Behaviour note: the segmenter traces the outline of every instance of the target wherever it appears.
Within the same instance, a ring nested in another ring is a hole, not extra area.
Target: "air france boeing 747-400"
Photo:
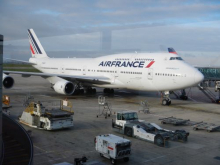
[[[165,96],[162,103],[165,105],[170,105],[171,101],[169,97],[169,91],[172,91],[189,87],[196,85],[202,81],[204,77],[197,69],[184,62],[182,58],[176,54],[176,52],[171,49],[170,53],[131,53],[117,54],[93,58],[49,58],[46,53],[36,35],[33,29],[28,29],[28,35],[30,44],[30,48],[32,56],[28,63],[32,64],[37,69],[43,73],[27,72],[4,71],[4,73],[20,74],[27,77],[32,75],[37,76],[41,76],[49,81],[52,85],[55,91],[60,94],[71,95],[86,90],[86,92],[91,92],[95,93],[95,87],[99,87],[104,88],[104,93],[113,93],[115,89],[127,89],[143,91],[157,91],[164,92]],[[4,74],[3,79],[9,77]]]

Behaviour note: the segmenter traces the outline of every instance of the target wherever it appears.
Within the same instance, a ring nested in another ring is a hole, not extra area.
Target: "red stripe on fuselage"
[[[152,66],[155,61],[151,61],[146,67],[146,68],[150,68],[151,66],[151,64]]]
[[[36,54],[35,53],[30,43],[30,47],[32,54]]]

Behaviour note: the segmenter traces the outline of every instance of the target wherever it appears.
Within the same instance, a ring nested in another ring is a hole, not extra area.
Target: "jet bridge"
[[[216,103],[220,103],[220,68],[202,67],[197,69],[204,75],[204,79],[203,82],[198,85],[198,87],[212,102]],[[214,82],[215,90],[217,93],[218,91],[218,95],[215,94],[208,88],[211,87]]]
[[[216,103],[220,103],[220,66],[219,68],[203,67],[197,67],[197,68],[204,76],[204,80],[197,86],[202,93],[212,101],[210,102]],[[187,100],[188,98],[185,89],[180,90],[182,91],[171,91],[171,93],[175,95],[177,99]],[[209,87],[215,87],[215,92],[219,92],[218,93],[217,95],[209,89],[211,88]]]

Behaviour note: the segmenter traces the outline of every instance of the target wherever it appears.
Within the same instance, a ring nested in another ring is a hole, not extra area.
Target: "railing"
[[[208,88],[200,86],[199,84],[198,87],[212,102],[216,102],[216,98],[215,94],[212,93]]]
[[[32,165],[33,163],[33,144],[31,139],[29,135],[23,127],[17,122],[8,116],[3,114],[2,119],[3,119],[2,122],[3,138],[4,140],[4,136],[9,136],[11,137],[19,143],[25,151],[25,154],[27,154],[27,159],[28,165]],[[3,164],[5,163],[4,161],[6,158],[6,154],[3,160]],[[6,151],[7,148],[7,147],[8,146],[4,145]]]

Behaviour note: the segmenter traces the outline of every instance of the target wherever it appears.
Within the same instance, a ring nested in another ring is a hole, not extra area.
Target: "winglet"
[[[171,53],[176,54],[177,56],[177,52],[173,49],[175,48],[168,48],[168,52]]]

